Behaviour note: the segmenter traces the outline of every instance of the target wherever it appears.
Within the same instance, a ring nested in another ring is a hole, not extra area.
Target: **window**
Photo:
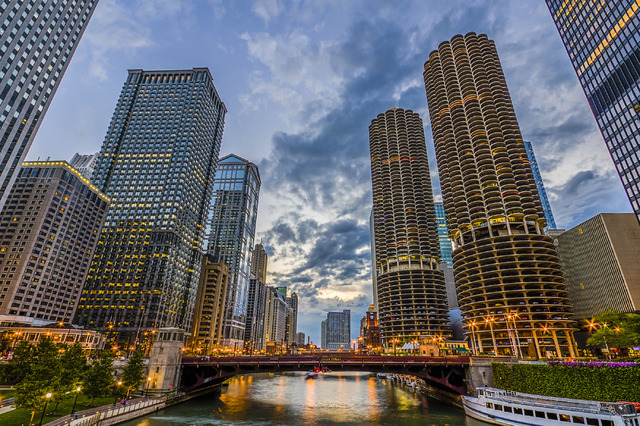
[[[573,423],[580,424],[585,424],[584,418],[579,416],[572,416],[573,422]]]
[[[614,426],[614,422],[610,420],[601,420],[601,425],[604,426]]]
[[[547,419],[556,420],[558,419],[558,417],[556,413],[552,413],[551,412],[547,413]]]
[[[536,417],[541,418],[545,418],[545,413],[541,411],[536,411],[535,414]]]
[[[510,406],[504,406],[503,409],[506,413],[507,412],[511,413],[512,411],[512,407]]]
[[[513,412],[516,414],[522,415],[523,413],[521,408],[515,407],[514,406]]]
[[[527,409],[524,410],[524,415],[528,416],[532,416],[533,417],[534,413],[533,415],[533,410]]]
[[[495,404],[494,409],[497,410],[502,410],[502,405],[498,404]]]
[[[565,422],[570,422],[571,420],[569,415],[565,414],[560,414],[560,421]]]
[[[599,422],[598,419],[594,418],[586,418],[586,424],[588,425],[595,426],[599,426]]]

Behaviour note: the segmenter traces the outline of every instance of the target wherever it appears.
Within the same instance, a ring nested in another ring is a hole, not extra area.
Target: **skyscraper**
[[[446,217],[443,202],[435,202],[434,207],[437,228],[437,232],[439,240],[440,251],[442,262],[445,262],[449,267],[453,267],[452,250],[452,246],[446,222]]]
[[[458,300],[465,325],[472,338],[476,351],[518,354],[531,338],[538,357],[548,351],[575,356],[569,299],[553,240],[544,235],[545,218],[495,46],[486,36],[470,33],[464,36],[458,35],[443,43],[431,53],[424,67],[424,78],[449,232],[454,245],[453,260]]]
[[[215,89],[212,76],[207,68],[195,68],[191,70],[174,70],[154,71],[130,70],[117,104],[96,164],[93,179],[93,184],[110,197],[112,202],[76,315],[79,324],[93,328],[112,329],[122,338],[134,339],[142,330],[169,326],[190,329],[201,266],[205,226],[214,186],[214,176],[218,159],[226,109]]]
[[[247,313],[244,338],[245,344],[251,351],[264,349],[264,334],[265,310],[267,293],[266,280],[266,276],[268,257],[261,243],[256,245],[251,256],[250,278],[248,290],[247,305]]]
[[[77,153],[71,158],[70,165],[82,174],[86,179],[91,180],[91,179],[95,166],[98,155],[97,153],[85,155]]]
[[[436,335],[448,334],[446,292],[443,272],[438,269],[440,256],[423,124],[419,114],[398,108],[392,108],[372,121],[369,130],[371,160],[376,266],[379,318],[382,339],[386,344],[392,337],[408,341],[427,334]]]
[[[97,0],[62,1],[58,0],[1,1],[0,4],[0,104],[0,211],[3,206],[15,179],[15,174],[26,156],[46,112],[97,3]]]
[[[640,221],[640,5],[640,0],[596,1],[584,1],[546,0],[547,4],[600,129],[636,215]]]
[[[262,282],[266,283],[267,266],[268,262],[268,256],[261,242],[260,244],[256,244],[252,254],[251,261],[250,273]]]
[[[577,319],[591,319],[609,308],[620,312],[632,312],[640,310],[640,237],[640,226],[632,213],[604,214],[597,215],[557,236],[558,251],[567,282],[568,289]]]
[[[224,346],[242,348],[246,326],[251,254],[254,242],[260,187],[261,183],[258,166],[238,156],[231,154],[221,159],[216,173],[213,203],[208,221],[207,252],[216,259],[223,260],[229,265],[231,278],[228,295],[224,327]]]
[[[41,325],[57,322],[71,322],[98,240],[110,200],[67,163],[62,161],[25,162],[19,172],[0,216],[0,264],[3,268],[0,274],[0,321],[7,323],[19,322]]]
[[[340,350],[348,351],[351,347],[350,320],[350,310],[344,310],[341,312],[327,312],[327,319],[323,320],[321,324],[321,345],[322,349],[335,351]]]
[[[530,142],[524,141],[525,147],[530,164],[540,199],[543,209],[544,215],[546,219],[548,229],[557,229],[557,228],[548,198],[543,182],[541,174],[536,160],[532,145]]]

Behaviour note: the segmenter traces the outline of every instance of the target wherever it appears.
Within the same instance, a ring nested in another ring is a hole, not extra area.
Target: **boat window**
[[[493,408],[493,404],[491,403],[486,403],[486,407],[489,408]]]
[[[592,426],[599,426],[599,422],[598,419],[594,418],[586,418],[586,424]]]
[[[601,420],[601,425],[604,426],[614,426],[614,422],[610,420]]]
[[[522,415],[522,409],[517,407],[514,407],[514,412],[515,414],[519,414]]]
[[[565,422],[571,422],[570,415],[564,414],[560,414],[560,421]]]
[[[558,420],[558,418],[557,413],[548,412],[547,415],[547,419],[554,420]]]
[[[484,395],[484,391],[483,390],[479,390],[479,394],[480,396]]]
[[[541,418],[545,418],[545,413],[541,411],[536,411],[535,414],[536,417]]]
[[[511,413],[512,411],[512,407],[510,406],[504,406],[503,409],[506,413],[507,412]]]
[[[579,416],[572,416],[573,422],[573,423],[580,424],[585,424],[584,418]]]
[[[532,416],[533,418],[534,413],[533,415],[533,410],[527,409],[526,410],[525,408],[524,413],[527,416]]]
[[[502,410],[502,405],[498,404],[495,404],[494,409],[498,410]]]

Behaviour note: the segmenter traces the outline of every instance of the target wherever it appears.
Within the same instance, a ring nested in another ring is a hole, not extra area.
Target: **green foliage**
[[[611,347],[622,348],[640,345],[640,315],[632,313],[620,313],[612,310],[608,310],[601,313],[594,318],[593,324],[596,329],[587,342],[588,345],[607,345]]]
[[[492,368],[495,387],[515,391],[550,396],[601,401],[640,401],[640,367],[620,367],[616,368],[600,367],[570,366],[535,364],[517,364],[509,365],[502,363],[493,363]]]
[[[7,331],[4,331],[0,333],[0,354],[4,354],[8,352],[11,348],[12,340],[11,332]]]
[[[84,378],[83,387],[83,393],[92,399],[109,395],[111,388],[114,384],[113,373],[113,360],[114,356],[112,352],[107,350],[102,350],[99,355],[98,358],[94,360],[91,366],[87,371]]]
[[[59,346],[54,343],[51,339],[45,336],[41,338],[36,347],[24,345],[20,342],[19,346],[24,346],[20,352],[16,349],[16,354],[20,359],[16,361],[16,365],[26,374],[18,379],[16,388],[15,405],[20,408],[25,408],[29,410],[37,410],[44,406],[45,400],[45,394],[50,392],[54,395],[50,398],[49,403],[59,401],[59,392],[58,392],[60,381],[60,357]]]
[[[36,349],[34,345],[27,341],[19,341],[15,347],[12,359],[6,364],[9,368],[3,369],[3,374],[2,381],[4,384],[15,385],[23,380],[31,374]]]
[[[75,344],[66,347],[65,351],[62,355],[60,361],[60,385],[63,392],[73,392],[82,383],[82,379],[86,369],[87,361],[84,351],[80,343],[76,342]]]
[[[129,359],[126,366],[124,367],[122,375],[122,380],[124,388],[128,391],[134,391],[139,389],[144,380],[144,375],[145,367],[141,352],[136,350]]]
[[[50,392],[53,392],[53,387],[46,382],[31,380],[24,380],[16,386],[16,391],[14,405],[18,408],[24,408],[30,411],[41,411],[44,407],[46,399],[45,395]],[[49,401],[50,403],[52,398],[51,397]]]

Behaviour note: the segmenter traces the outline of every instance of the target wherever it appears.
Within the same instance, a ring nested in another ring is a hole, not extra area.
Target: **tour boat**
[[[309,378],[317,378],[319,373],[315,371],[310,371],[306,373],[306,377]]]
[[[462,396],[462,401],[466,414],[474,418],[490,423],[500,425],[535,425],[548,426],[576,424],[598,426],[640,426],[640,404],[627,402],[603,402],[553,397],[523,393],[487,387],[478,387],[478,397]]]

